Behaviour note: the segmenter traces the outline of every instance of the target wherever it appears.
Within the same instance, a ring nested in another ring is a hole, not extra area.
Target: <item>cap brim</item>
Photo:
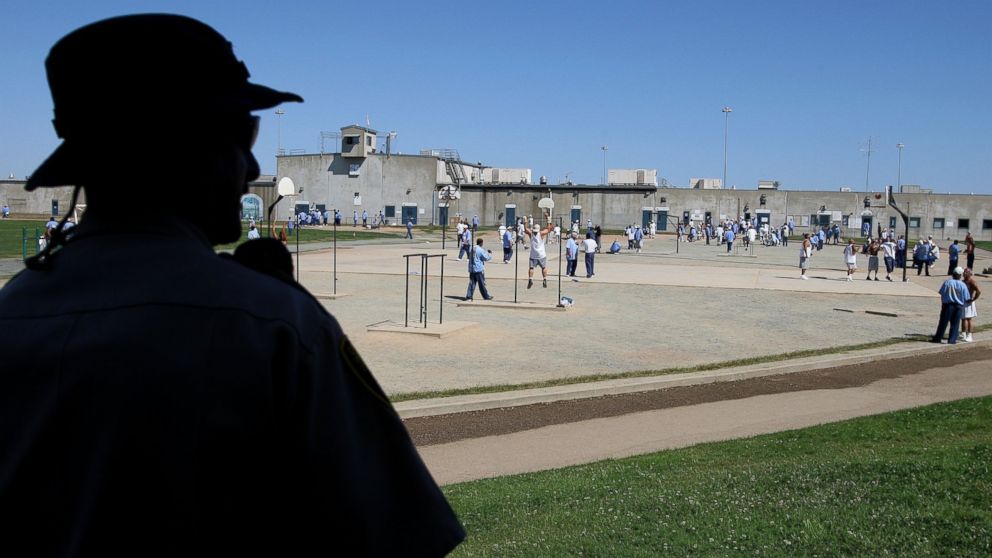
[[[303,98],[295,93],[278,91],[268,87],[252,83],[247,83],[243,89],[239,91],[234,102],[239,107],[250,111],[271,108],[276,106],[284,102],[303,102]]]
[[[25,185],[25,190],[30,191],[40,187],[50,187],[73,186],[78,185],[80,181],[78,176],[73,176],[72,171],[80,167],[75,160],[74,150],[69,140],[65,140],[30,176]],[[268,87],[248,82],[245,87],[239,91],[220,108],[250,111],[271,108],[285,102],[303,102],[303,98],[294,93],[278,91]]]

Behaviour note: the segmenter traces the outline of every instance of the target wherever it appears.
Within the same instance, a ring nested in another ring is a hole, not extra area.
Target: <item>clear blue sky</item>
[[[6,0],[0,10],[0,76],[0,174],[28,175],[56,145],[43,63],[50,45],[72,29],[105,16],[162,10],[200,18],[228,37],[259,83],[300,93],[307,103],[284,105],[282,147],[316,152],[320,132],[371,119],[372,128],[399,133],[394,149],[410,154],[424,148],[456,148],[464,159],[501,167],[525,167],[556,182],[571,170],[573,182],[598,183],[602,178],[602,144],[608,145],[609,168],[655,168],[674,185],[685,187],[690,177],[723,177],[724,107],[730,105],[728,183],[752,190],[760,179],[778,179],[786,189],[865,188],[867,137],[873,137],[870,184],[874,191],[897,181],[897,142],[903,142],[902,182],[953,192],[992,193],[992,1],[769,1],[451,2],[275,2],[271,0],[163,2]],[[264,172],[274,173],[278,130],[274,113],[266,110],[256,151]],[[182,161],[169,161],[165,171],[182,175]],[[92,109],[113,112],[112,105]]]

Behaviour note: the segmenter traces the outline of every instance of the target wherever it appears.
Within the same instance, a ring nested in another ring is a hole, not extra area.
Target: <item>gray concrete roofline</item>
[[[318,157],[322,156],[339,156],[342,154],[338,151],[333,152],[317,153],[299,153],[276,155],[276,159],[285,158]],[[387,157],[418,158],[439,160],[440,158],[436,156],[423,155],[417,154],[405,154],[391,153]],[[387,153],[379,152],[368,154],[368,157],[386,157]],[[478,166],[477,164],[471,163],[464,163],[462,164],[473,166]]]
[[[467,191],[509,191],[532,192],[545,192],[549,190],[562,192],[583,191],[604,191],[654,193],[659,189],[652,185],[619,185],[573,184],[569,185],[561,184],[462,184],[461,189]]]

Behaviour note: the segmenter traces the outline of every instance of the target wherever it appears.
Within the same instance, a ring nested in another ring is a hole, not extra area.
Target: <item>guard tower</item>
[[[375,153],[377,148],[377,131],[369,128],[356,125],[341,127],[341,155],[344,157],[363,158]]]

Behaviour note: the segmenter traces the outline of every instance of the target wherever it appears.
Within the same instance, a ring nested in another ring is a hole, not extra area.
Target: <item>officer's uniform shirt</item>
[[[145,230],[124,231],[83,222],[72,241],[53,257],[51,270],[25,270],[0,290],[0,353],[6,356],[0,375],[0,545],[8,551],[24,542],[34,556],[331,555],[444,555],[464,537],[463,531],[415,450],[402,423],[335,319],[303,289],[216,255],[200,231],[182,223],[149,223]]]

